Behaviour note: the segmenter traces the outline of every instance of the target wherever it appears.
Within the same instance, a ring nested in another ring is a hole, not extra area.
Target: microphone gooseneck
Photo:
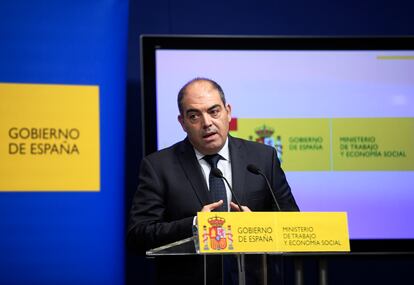
[[[224,176],[220,169],[216,168],[212,168],[214,169],[211,169],[211,173],[216,177],[220,178],[224,180],[228,186],[228,187],[238,206],[241,212],[243,212],[243,210],[237,198],[237,197],[233,191],[231,186],[230,185],[228,181]]]
[[[279,212],[281,209],[277,200],[275,196],[274,192],[268,179],[264,173],[256,166],[252,164],[250,164],[247,166],[247,170],[253,174],[262,176],[265,180],[267,185],[267,187],[270,192],[274,202]]]

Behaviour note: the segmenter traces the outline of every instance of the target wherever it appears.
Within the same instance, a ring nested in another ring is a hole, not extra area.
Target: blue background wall
[[[204,34],[227,35],[374,35],[414,35],[414,18],[412,14],[414,2],[409,0],[385,0],[381,1],[371,0],[362,1],[352,0],[317,0],[313,1],[299,0],[284,1],[278,0],[215,0],[205,1],[183,0],[131,0],[130,6],[128,57],[127,118],[127,162],[126,203],[128,209],[136,186],[138,171],[138,163],[142,156],[140,112],[141,108],[140,99],[139,36],[143,34]],[[411,269],[414,265],[414,256],[361,256],[349,258],[330,258],[329,263],[329,277],[331,284],[404,284],[411,278]],[[151,282],[151,262],[142,257],[127,255],[127,281],[131,284],[145,284]],[[317,284],[317,262],[311,258],[305,260],[305,272],[311,284]],[[292,281],[289,277],[286,281]]]
[[[15,1],[0,1],[0,82],[90,85],[100,85],[101,192],[93,193],[0,193],[0,284],[124,284],[124,238],[125,234],[124,219],[124,170],[125,88],[127,48],[128,1],[118,0],[86,1],[79,0],[49,1],[13,0]]]

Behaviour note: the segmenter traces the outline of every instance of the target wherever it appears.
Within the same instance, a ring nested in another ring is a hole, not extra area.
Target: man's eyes
[[[194,122],[200,120],[202,114],[197,112],[192,113],[188,113],[188,119]],[[208,113],[212,118],[218,118],[220,114],[220,108],[213,108],[215,109],[208,110],[207,114]]]
[[[217,109],[213,109],[209,111],[209,114],[213,117],[217,117],[219,114],[220,113],[220,109],[216,108]]]
[[[188,116],[190,120],[195,120],[199,118],[201,116],[199,114],[195,113],[190,113]]]

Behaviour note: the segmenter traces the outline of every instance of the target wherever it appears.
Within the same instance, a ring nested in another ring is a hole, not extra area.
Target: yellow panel
[[[249,140],[257,141],[268,144],[276,148],[284,170],[289,171],[326,171],[331,169],[330,162],[330,134],[329,119],[245,119],[241,118],[237,120],[239,130],[231,132],[232,135]]]
[[[82,86],[31,84],[0,84],[0,191],[100,191],[100,163],[99,124],[99,86]]]
[[[230,253],[253,252],[346,252],[350,250],[347,216],[345,212],[223,212],[199,212],[198,217],[198,227],[199,249],[201,253]]]
[[[347,118],[345,119],[333,119],[333,158],[335,170],[414,170],[414,118]]]

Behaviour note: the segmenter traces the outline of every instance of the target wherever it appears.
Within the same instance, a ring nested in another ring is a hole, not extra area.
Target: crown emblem
[[[255,129],[255,133],[256,133],[258,137],[263,139],[264,138],[271,137],[273,135],[274,131],[274,129],[265,125],[264,125],[260,127]]]
[[[216,217],[209,218],[208,221],[209,224],[214,227],[220,227],[225,223],[225,219],[220,217],[214,216]]]

